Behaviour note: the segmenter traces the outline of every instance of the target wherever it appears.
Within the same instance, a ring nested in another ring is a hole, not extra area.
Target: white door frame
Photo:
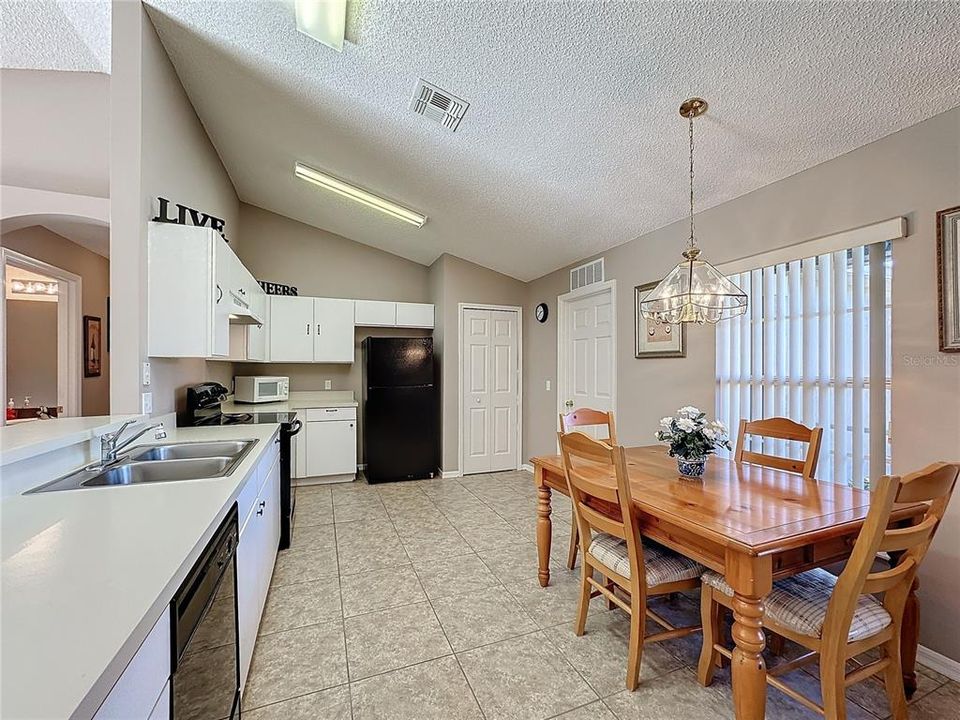
[[[463,471],[463,369],[462,340],[464,332],[464,310],[473,310],[502,311],[515,312],[517,320],[517,347],[518,351],[517,370],[517,383],[518,397],[516,438],[517,446],[517,464],[515,469],[520,470],[522,466],[522,434],[523,420],[522,415],[523,393],[523,380],[522,365],[523,361],[522,336],[522,307],[476,303],[458,303],[458,322],[457,345],[458,371],[458,463],[457,476],[461,476]]]
[[[58,336],[58,381],[57,385],[58,404],[63,407],[65,416],[80,416],[82,408],[81,401],[82,352],[81,331],[82,305],[82,281],[81,276],[7,248],[0,248],[0,282],[4,295],[3,311],[0,316],[0,365],[3,369],[0,397],[7,398],[7,382],[6,363],[7,353],[6,330],[6,268],[7,264],[36,272],[56,279],[59,285],[57,330]]]
[[[563,400],[568,395],[565,385],[567,381],[567,364],[564,349],[569,339],[567,328],[570,303],[607,292],[610,296],[612,311],[611,315],[612,333],[612,359],[613,365],[611,383],[611,410],[616,416],[617,398],[617,325],[616,280],[609,280],[604,282],[592,284],[558,296],[557,301],[558,314],[557,345],[557,417],[559,431],[559,416],[567,411]]]

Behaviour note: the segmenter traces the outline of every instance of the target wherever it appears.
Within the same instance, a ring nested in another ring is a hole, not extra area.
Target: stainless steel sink
[[[230,457],[208,457],[202,458],[122,463],[101,472],[92,478],[81,482],[82,487],[117,485],[128,485],[140,483],[167,482],[203,478],[220,477],[228,473],[234,463]]]
[[[113,464],[103,467],[96,465],[87,466],[28,492],[33,493],[76,489],[215,478],[227,476],[237,467],[256,442],[256,440],[242,441],[225,441],[161,444],[134,447],[129,454]]]
[[[223,442],[197,442],[149,445],[136,447],[130,451],[128,458],[131,462],[190,459],[197,458],[226,457],[232,458],[244,453],[254,441],[225,441]]]

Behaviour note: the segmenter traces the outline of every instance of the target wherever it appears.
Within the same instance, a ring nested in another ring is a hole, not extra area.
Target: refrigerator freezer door
[[[429,385],[434,383],[433,342],[431,337],[415,338],[385,338],[369,337],[364,341],[365,375],[365,383],[368,388],[381,387],[396,387]]]
[[[427,478],[436,472],[438,465],[436,454],[437,443],[435,418],[437,414],[436,395],[432,386],[395,388],[370,388],[367,392],[364,419],[365,474],[369,482]]]

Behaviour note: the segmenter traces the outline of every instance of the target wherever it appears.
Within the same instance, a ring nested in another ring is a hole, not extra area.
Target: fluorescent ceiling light
[[[298,30],[321,43],[338,51],[342,51],[345,32],[345,24],[347,0],[295,0],[295,7],[296,21]]]
[[[427,220],[427,216],[381,197],[326,173],[297,162],[295,166],[295,175],[299,178],[317,185],[331,191],[418,227],[422,227]]]

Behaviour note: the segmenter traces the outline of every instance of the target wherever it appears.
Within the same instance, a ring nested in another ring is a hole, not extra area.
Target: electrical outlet
[[[142,386],[150,386],[151,382],[151,363],[148,361],[144,361],[142,364]]]
[[[551,389],[551,382],[549,379],[545,381],[545,389],[546,391],[550,391]]]
[[[151,414],[153,410],[152,397],[152,392],[142,392],[141,409],[142,414]]]
[[[324,389],[327,390],[331,390],[332,388],[332,381],[328,379],[324,381]]]

